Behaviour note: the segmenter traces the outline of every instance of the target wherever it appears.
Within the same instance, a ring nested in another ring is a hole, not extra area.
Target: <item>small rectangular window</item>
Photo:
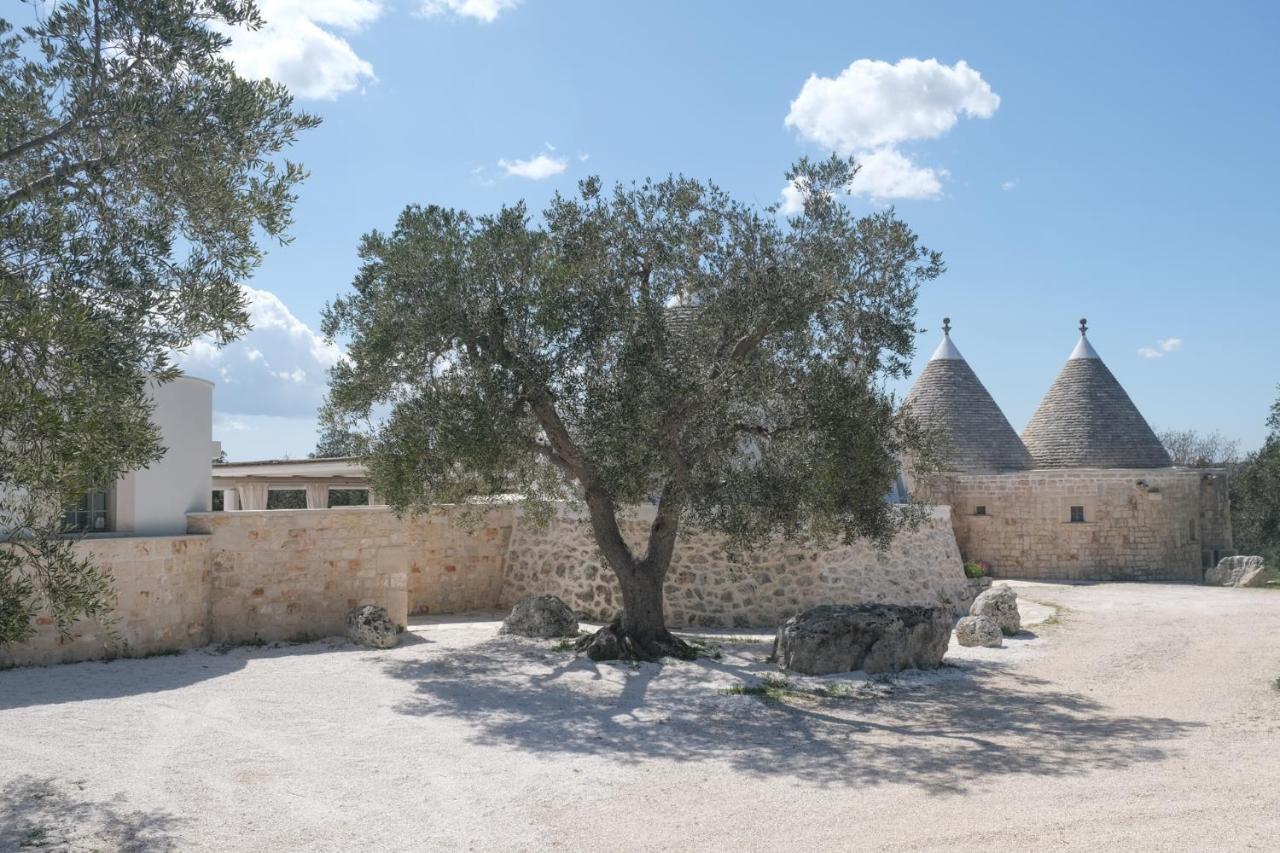
[[[1191,542],[1197,541],[1197,526],[1195,518],[1188,521],[1189,533],[1189,538]]]
[[[63,532],[103,532],[107,530],[107,494],[105,490],[93,489],[84,494],[77,503],[65,508],[63,518]]]
[[[351,506],[369,506],[369,493],[367,489],[351,489],[329,488],[328,493],[328,508]]]
[[[983,516],[987,515],[987,510],[985,505],[976,505],[974,511],[974,516]]]
[[[1085,519],[1084,506],[1072,506],[1070,509],[1070,523],[1084,523]]]
[[[266,509],[270,510],[285,509],[307,509],[306,489],[269,489],[267,499]]]

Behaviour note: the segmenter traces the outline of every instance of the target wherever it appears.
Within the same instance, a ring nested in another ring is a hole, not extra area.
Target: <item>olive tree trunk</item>
[[[593,533],[599,548],[618,580],[623,606],[621,615],[612,623],[580,641],[577,648],[595,660],[655,660],[667,656],[690,659],[696,656],[696,650],[669,632],[665,622],[663,586],[673,553],[678,524],[678,512],[669,500],[661,501],[650,531],[648,551],[643,558],[636,558],[622,536],[612,503],[603,495],[593,495],[589,489],[587,498]]]

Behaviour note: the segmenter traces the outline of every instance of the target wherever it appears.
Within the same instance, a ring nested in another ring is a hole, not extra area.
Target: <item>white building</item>
[[[148,394],[154,404],[152,419],[160,434],[160,443],[166,450],[162,457],[143,469],[126,473],[108,488],[91,491],[65,513],[65,527],[70,531],[81,531],[93,534],[111,533],[144,536],[177,535],[187,533],[186,513],[208,511],[210,507],[210,465],[221,449],[212,439],[212,397],[214,384],[204,379],[184,376],[162,385],[149,385]]]

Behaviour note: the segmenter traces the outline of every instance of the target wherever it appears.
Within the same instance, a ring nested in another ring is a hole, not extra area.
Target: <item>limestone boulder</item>
[[[908,669],[934,668],[940,665],[949,642],[952,619],[949,607],[902,606],[883,604],[824,605],[809,609],[787,620],[778,630],[771,659],[785,668],[802,674],[815,675],[862,670],[868,673],[892,672]]]
[[[1208,585],[1242,587],[1264,587],[1270,578],[1270,573],[1260,556],[1234,556],[1224,558],[1216,566],[1205,571],[1204,582]]]
[[[1003,635],[1000,627],[992,620],[985,616],[967,616],[960,619],[956,624],[955,631],[958,642],[963,646],[970,647],[979,646],[996,648],[1003,647]]]
[[[390,618],[385,608],[374,605],[362,605],[349,611],[346,618],[346,636],[351,642],[368,647],[382,649],[392,648],[398,644],[399,630],[397,626]]]
[[[561,599],[553,595],[536,595],[524,598],[517,603],[503,623],[499,633],[538,638],[548,638],[576,636],[580,627],[575,614]]]
[[[970,609],[970,616],[984,616],[996,624],[1004,635],[1012,636],[1018,633],[1021,627],[1016,592],[1006,584],[998,584],[978,595]]]

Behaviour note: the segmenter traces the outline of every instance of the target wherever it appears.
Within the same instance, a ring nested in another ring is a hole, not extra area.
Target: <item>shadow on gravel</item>
[[[166,814],[128,811],[116,803],[83,801],[78,795],[75,785],[57,785],[53,780],[24,776],[9,782],[0,790],[0,850],[62,851],[103,850],[148,853],[178,849],[171,833],[179,821]]]
[[[1200,725],[1161,717],[1119,715],[1083,694],[991,664],[970,663],[926,676],[889,680],[870,694],[844,698],[769,701],[747,696],[727,696],[712,683],[749,683],[776,671],[740,656],[738,663],[701,659],[690,663],[599,665],[527,644],[492,641],[437,657],[386,663],[387,674],[413,683],[415,695],[397,708],[403,714],[464,720],[474,728],[476,742],[551,754],[602,754],[622,763],[658,760],[722,763],[747,774],[788,777],[819,786],[905,784],[936,793],[961,793],[994,777],[1014,775],[1072,775],[1163,760],[1178,739]]]

